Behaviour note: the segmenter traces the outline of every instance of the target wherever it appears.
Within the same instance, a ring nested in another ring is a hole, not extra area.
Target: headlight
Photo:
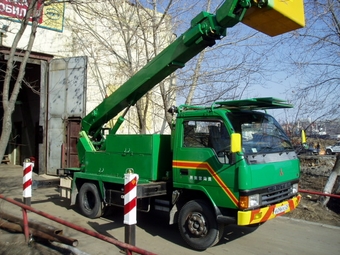
[[[292,194],[297,194],[298,192],[298,183],[296,183],[292,185]]]
[[[260,202],[259,201],[259,194],[256,194],[249,196],[249,207],[254,207],[259,206]]]
[[[260,198],[259,194],[252,194],[254,195],[246,196],[241,196],[240,199],[239,205],[240,209],[246,209],[256,207],[260,205]]]

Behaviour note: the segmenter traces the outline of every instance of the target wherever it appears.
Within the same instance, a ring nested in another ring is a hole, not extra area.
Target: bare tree
[[[212,0],[188,2],[183,8],[183,1],[166,0],[150,1],[115,1],[81,2],[74,6],[79,17],[68,19],[69,25],[73,27],[74,39],[73,43],[75,51],[89,56],[92,61],[90,69],[97,78],[89,82],[89,86],[96,86],[100,88],[101,96],[98,103],[109,93],[117,89],[123,82],[131,77],[166,46],[176,37],[171,31],[179,35],[187,29],[190,19],[203,10],[214,12],[221,2]],[[165,120],[168,125],[171,121],[170,116],[165,113],[174,99],[173,94],[176,88],[176,97],[179,103],[194,104],[205,104],[218,100],[237,99],[254,95],[253,85],[265,84],[270,76],[271,68],[268,63],[275,45],[279,43],[279,39],[273,39],[247,27],[241,23],[228,31],[227,37],[220,41],[213,47],[205,50],[184,68],[176,72],[176,79],[171,78],[159,84],[157,88],[147,94],[135,104],[136,122],[131,123],[134,128],[133,132],[148,133],[148,121],[153,114]],[[156,106],[161,110],[150,112],[151,106]],[[130,116],[130,120],[135,119]]]
[[[292,35],[286,36],[281,45],[286,45],[281,53],[281,64],[286,63],[284,67],[287,72],[287,78],[293,77],[295,81],[291,85],[290,91],[292,96],[292,103],[301,106],[299,110],[299,118],[308,117],[313,119],[338,118],[340,113],[338,99],[340,95],[339,89],[340,77],[340,2],[337,0],[318,0],[314,1],[308,1],[305,3],[306,21],[306,28],[298,30]],[[286,57],[282,58],[283,54]]]
[[[27,10],[26,15],[22,18],[19,30],[16,34],[11,47],[7,64],[3,83],[2,100],[3,113],[1,134],[0,141],[0,157],[3,158],[12,130],[12,114],[15,108],[15,104],[22,85],[25,73],[25,68],[31,52],[35,39],[39,18],[42,14],[42,10],[46,1],[38,0],[23,1],[23,3],[27,5]],[[31,29],[29,39],[24,54],[24,56],[18,68],[17,63],[15,60],[15,55],[18,48],[19,41],[21,40],[24,33],[28,26],[29,22],[31,22]],[[14,80],[13,86],[11,82]]]
[[[255,95],[251,89],[253,85],[265,84],[265,80],[269,78],[268,71],[268,59],[270,55],[268,48],[270,44],[276,43],[277,39],[270,38],[240,23],[234,27],[227,30],[227,36],[217,43],[211,48],[207,48],[202,52],[192,61],[188,63],[186,68],[177,72],[178,83],[177,84],[178,90],[182,92],[178,94],[178,101],[187,104],[209,104],[215,101],[220,100],[238,99]],[[221,1],[206,0],[195,3],[197,9],[201,9],[213,13],[218,8]],[[190,15],[193,16],[196,10],[195,8]]]
[[[69,19],[69,25],[73,27],[73,33],[77,36],[73,43],[78,51],[89,56],[93,63],[90,68],[97,79],[89,83],[101,87],[102,99],[106,96],[109,87],[111,92],[132,76],[163,49],[171,43],[177,36],[173,33],[180,34],[188,29],[191,18],[195,17],[201,11],[217,8],[221,1],[197,1],[183,4],[183,1],[167,0],[154,0],[146,2],[142,1],[101,1],[97,3],[80,3],[74,6],[79,18]],[[241,24],[230,32],[228,30],[228,36],[212,48],[204,51],[196,58],[188,63],[186,67],[176,72],[176,79],[171,75],[136,103],[135,108],[137,123],[130,123],[135,126],[133,132],[148,133],[150,116],[157,116],[169,125],[172,121],[166,111],[173,102],[175,90],[179,103],[184,102],[188,104],[208,103],[220,99],[240,98],[247,95],[250,87],[254,84],[261,84],[261,80],[267,76],[264,74],[266,61],[268,37],[248,28]],[[157,110],[149,111],[152,106],[157,106]],[[97,18],[93,19],[87,20],[91,16]]]
[[[202,61],[204,60],[205,50],[204,50],[198,55],[197,60],[195,65],[191,83],[189,86],[188,93],[186,97],[185,104],[188,105],[192,104],[193,97],[195,92],[198,85],[199,74],[201,69]],[[209,13],[211,6],[211,0],[208,0],[207,3],[207,10]]]
[[[90,69],[94,78],[90,83],[94,86],[99,86],[102,93],[101,98],[102,99],[109,94],[131,77],[163,49],[174,39],[171,29],[170,17],[168,15],[169,9],[173,3],[173,0],[168,1],[150,1],[147,8],[138,1],[101,1],[94,3],[88,3],[80,2],[73,6],[77,16],[68,20],[68,24],[72,27],[74,35],[74,44],[78,48],[75,50],[89,56],[91,65]],[[136,123],[133,116],[128,119],[134,130],[132,131],[139,133],[147,133],[153,128],[149,126],[151,115],[155,115],[162,119],[166,120],[167,125],[162,124],[161,132],[171,121],[167,115],[166,110],[173,101],[173,77],[170,76],[135,104],[134,108],[137,118]]]

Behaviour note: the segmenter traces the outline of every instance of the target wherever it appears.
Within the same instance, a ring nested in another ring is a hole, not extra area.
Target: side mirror
[[[242,151],[241,140],[241,134],[237,133],[233,133],[232,135],[231,133],[231,152],[234,153],[240,152]]]

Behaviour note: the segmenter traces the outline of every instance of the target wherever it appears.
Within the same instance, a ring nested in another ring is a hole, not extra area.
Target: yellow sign
[[[65,7],[65,3],[62,2],[58,3],[54,3],[43,7],[42,14],[38,20],[39,26],[43,28],[61,32],[63,31],[64,15]],[[2,17],[6,19],[12,20],[16,22],[20,22],[25,16],[28,8],[28,4],[27,0],[16,0],[18,1],[10,0],[0,0],[0,18]],[[38,3],[38,10],[40,7]]]
[[[43,15],[42,22],[40,25],[40,27],[57,31],[61,32],[63,31],[64,19],[65,3],[56,3],[51,5],[43,7]]]

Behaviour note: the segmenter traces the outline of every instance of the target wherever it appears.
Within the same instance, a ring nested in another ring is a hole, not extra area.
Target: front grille
[[[291,197],[292,191],[291,183],[283,183],[285,184],[274,185],[276,186],[271,186],[266,189],[266,192],[261,194],[261,205],[264,206],[265,206],[277,203],[287,199]]]

